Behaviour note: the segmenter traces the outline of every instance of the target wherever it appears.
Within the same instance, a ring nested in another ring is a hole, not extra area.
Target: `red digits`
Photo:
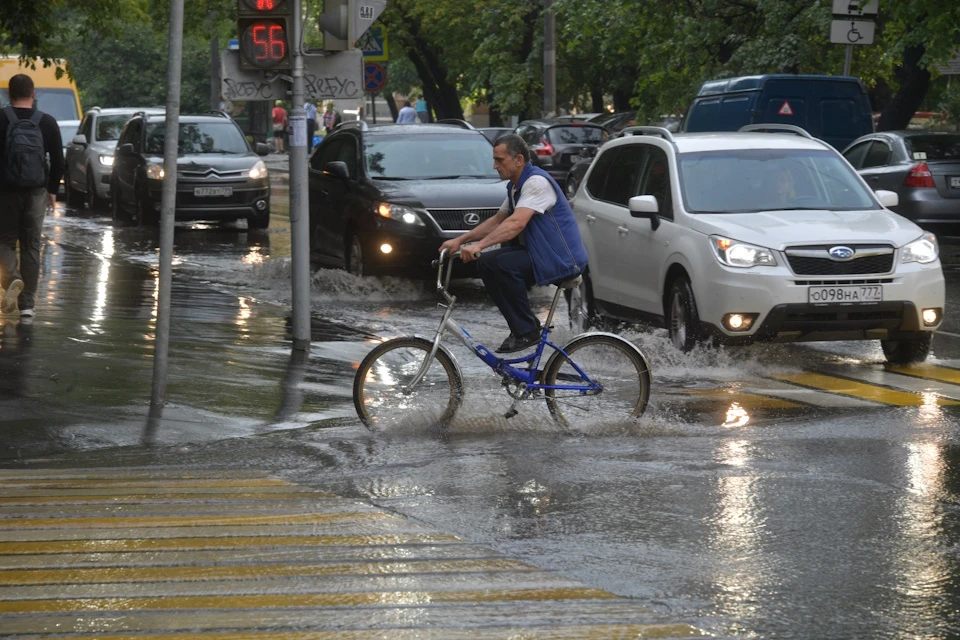
[[[275,24],[270,27],[269,34],[269,40],[271,59],[278,61],[284,59],[286,51],[286,46],[284,29],[281,25]]]
[[[268,58],[269,49],[268,46],[269,44],[267,39],[265,39],[267,28],[264,24],[257,24],[252,27],[252,40],[255,46],[254,55],[256,60],[264,60]]]

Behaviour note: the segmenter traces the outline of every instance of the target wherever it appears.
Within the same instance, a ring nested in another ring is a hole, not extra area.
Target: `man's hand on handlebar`
[[[461,244],[459,238],[452,238],[442,243],[439,249],[439,253],[443,253],[445,249],[448,255],[452,255],[456,253],[460,250]]]

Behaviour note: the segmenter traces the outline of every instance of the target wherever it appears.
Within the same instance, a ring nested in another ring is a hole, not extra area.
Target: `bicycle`
[[[433,264],[437,267],[437,291],[447,303],[439,305],[445,309],[433,340],[417,336],[398,337],[379,344],[361,362],[355,375],[353,390],[354,405],[362,422],[371,429],[388,427],[394,419],[429,419],[441,432],[448,426],[463,401],[464,389],[462,372],[454,356],[441,341],[445,332],[453,335],[502,378],[501,384],[514,400],[505,415],[508,419],[518,414],[517,407],[521,401],[543,395],[552,418],[565,429],[590,419],[612,424],[640,418],[648,402],[651,383],[650,367],[645,356],[634,344],[612,333],[590,332],[577,335],[561,347],[548,339],[557,305],[563,291],[575,289],[581,283],[581,275],[558,283],[540,339],[533,353],[515,358],[501,358],[473,339],[466,329],[451,318],[457,298],[448,292],[453,260],[460,252],[449,256],[445,249]],[[546,346],[553,350],[544,367],[539,366]]]

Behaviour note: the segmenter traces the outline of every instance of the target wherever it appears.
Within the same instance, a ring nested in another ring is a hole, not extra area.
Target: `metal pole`
[[[548,117],[556,115],[556,21],[555,14],[552,8],[553,0],[544,0],[544,51],[543,55],[544,75],[544,115]]]
[[[171,289],[175,207],[176,203],[180,99],[184,10],[184,0],[171,0],[170,9],[164,149],[164,178],[162,184],[160,228],[159,278],[156,334],[151,403],[148,421],[148,432],[156,427],[166,401],[166,385],[170,328]]]
[[[307,187],[306,114],[304,108],[304,60],[301,49],[302,19],[302,2],[293,2],[293,32],[291,42],[295,44],[293,48],[293,90],[290,120],[291,133],[289,148],[289,195],[291,230],[292,278],[292,327],[293,349],[309,352],[310,346],[310,281],[309,258],[309,220]]]
[[[844,65],[843,76],[849,76],[851,72],[851,68],[853,45],[847,43],[846,48]]]

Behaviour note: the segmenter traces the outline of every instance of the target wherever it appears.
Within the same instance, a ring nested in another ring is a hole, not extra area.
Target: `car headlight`
[[[719,236],[710,236],[710,244],[718,260],[726,266],[741,268],[748,268],[756,266],[776,266],[777,262],[773,253],[770,249],[740,242]]]
[[[388,218],[416,226],[426,226],[422,218],[417,209],[407,206],[390,203],[380,203],[377,208],[377,213],[384,218]]]
[[[262,160],[258,160],[249,171],[248,175],[250,179],[262,179],[267,177],[268,173],[267,168],[265,164]]]
[[[908,263],[915,262],[923,264],[934,262],[938,258],[939,252],[938,243],[935,235],[931,233],[926,233],[919,239],[912,242],[903,247],[901,254],[901,263]]]
[[[164,176],[164,170],[162,165],[156,163],[148,162],[146,166],[146,178],[153,180],[162,180]]]
[[[104,166],[112,167],[114,163],[114,157],[111,155],[99,155],[98,158],[100,164]]]

